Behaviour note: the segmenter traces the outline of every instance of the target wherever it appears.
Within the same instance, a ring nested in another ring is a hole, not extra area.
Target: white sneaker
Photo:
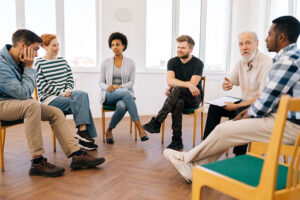
[[[193,164],[189,163],[185,163],[183,159],[183,154],[182,152],[178,152],[170,149],[166,149],[165,151],[164,149],[164,155],[166,159],[170,161],[177,170],[183,177],[188,183],[190,183],[192,182],[193,168]]]
[[[183,152],[181,152],[171,149],[165,149],[164,152],[164,156],[168,161],[170,156],[173,157],[177,158],[179,160],[185,161],[184,160]]]

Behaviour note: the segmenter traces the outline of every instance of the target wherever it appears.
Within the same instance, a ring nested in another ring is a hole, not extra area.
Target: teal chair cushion
[[[252,186],[255,187],[259,184],[262,168],[264,161],[263,159],[248,155],[237,156],[237,157],[224,160],[202,165],[202,167],[209,169],[223,175],[239,181]],[[286,181],[287,177],[288,167],[279,164],[277,176],[276,190],[282,189],[286,187]]]
[[[104,105],[103,104],[103,109],[106,110],[115,110],[116,108],[116,106]]]
[[[184,108],[183,113],[184,114],[191,114],[195,112],[193,111],[197,109],[201,107],[199,106],[198,106],[194,108]]]
[[[24,120],[22,119],[18,120],[12,121],[0,121],[2,127],[3,126],[9,126],[19,124],[24,122]]]

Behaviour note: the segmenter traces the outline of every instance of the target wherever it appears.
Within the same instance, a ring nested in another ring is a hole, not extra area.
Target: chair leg
[[[54,131],[52,129],[52,138],[53,148],[53,152],[56,152],[56,139]]]
[[[203,140],[204,135],[203,130],[204,132],[204,127],[203,122],[204,114],[205,113],[201,112],[201,140]]]
[[[135,123],[134,127],[135,133],[135,141],[137,141],[137,127]]]
[[[102,131],[103,139],[103,143],[105,143],[105,113],[102,109]]]
[[[284,154],[283,159],[285,164],[288,164],[288,156],[285,156]]]
[[[130,116],[130,133],[132,133],[132,118]]]
[[[3,156],[4,158],[3,154],[4,150],[4,145],[3,141],[4,141],[3,137],[5,134],[5,128],[1,128],[0,131],[0,168],[3,173],[4,171],[4,160]]]
[[[193,137],[193,147],[195,147],[196,133],[196,129],[197,117],[197,113],[194,113],[194,124]]]
[[[164,136],[165,126],[165,122],[164,120],[161,124],[162,132],[161,137],[161,141],[163,145],[164,142]]]
[[[2,134],[1,138],[2,148],[2,152],[4,152],[5,140],[6,132],[6,128],[2,128],[1,131],[1,136]]]
[[[229,149],[227,149],[225,153],[226,157],[228,157],[229,153]]]

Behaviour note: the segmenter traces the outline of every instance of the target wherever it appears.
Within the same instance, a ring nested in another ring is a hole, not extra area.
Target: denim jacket
[[[2,49],[0,53],[0,100],[17,99],[23,100],[30,99],[35,87],[36,74],[36,70],[31,68],[25,67],[23,73],[22,73],[21,69],[17,66],[13,58],[9,52],[11,45],[5,45]],[[24,65],[23,63],[20,64]]]

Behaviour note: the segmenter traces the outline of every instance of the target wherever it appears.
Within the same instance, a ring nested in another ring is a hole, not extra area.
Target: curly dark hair
[[[117,39],[121,40],[121,42],[125,47],[123,50],[124,52],[127,48],[128,42],[127,37],[123,34],[119,32],[115,32],[113,33],[109,36],[108,43],[108,44],[111,49],[111,44],[113,40]]]

